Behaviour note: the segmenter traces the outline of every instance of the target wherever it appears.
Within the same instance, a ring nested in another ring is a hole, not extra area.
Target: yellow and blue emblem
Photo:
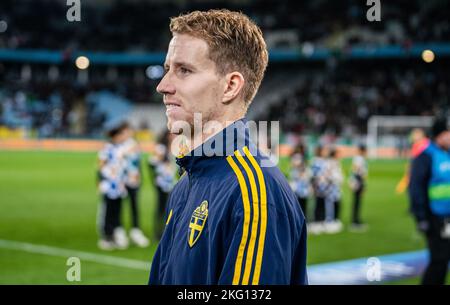
[[[196,208],[192,214],[189,226],[188,235],[188,243],[191,248],[192,248],[199,238],[203,230],[208,217],[208,202],[205,200]]]

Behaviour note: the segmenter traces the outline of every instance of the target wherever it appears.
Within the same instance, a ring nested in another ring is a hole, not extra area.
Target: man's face
[[[438,145],[439,146],[446,150],[450,150],[450,131],[444,131],[436,138],[436,142]]]
[[[216,65],[208,56],[209,49],[207,43],[202,39],[184,34],[174,34],[169,46],[164,66],[166,73],[157,87],[157,91],[163,95],[164,103],[167,109],[166,114],[168,121],[168,128],[170,132],[177,133],[174,127],[174,122],[179,121],[184,121],[193,127],[194,121],[194,113],[201,113],[203,122],[214,120],[220,117],[221,102],[223,94],[223,78],[216,73]]]

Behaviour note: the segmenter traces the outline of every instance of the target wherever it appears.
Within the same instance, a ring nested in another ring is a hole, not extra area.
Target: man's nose
[[[161,80],[156,89],[158,93],[163,94],[174,94],[175,92],[175,87],[171,81],[170,74],[170,72],[167,72]]]

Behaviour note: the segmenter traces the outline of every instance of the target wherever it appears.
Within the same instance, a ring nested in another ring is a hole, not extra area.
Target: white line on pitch
[[[0,239],[0,248],[12,250],[16,250],[39,254],[62,257],[77,257],[81,260],[102,264],[120,267],[150,271],[151,263],[143,261],[131,259],[117,257],[75,250],[59,248],[50,246],[27,243]]]

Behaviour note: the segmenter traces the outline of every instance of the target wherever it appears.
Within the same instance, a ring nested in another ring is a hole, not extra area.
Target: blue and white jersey
[[[352,161],[352,173],[364,179],[367,177],[368,172],[368,168],[367,163],[365,158],[361,156],[355,156]]]
[[[310,194],[311,190],[311,170],[307,166],[304,161],[302,157],[293,156],[293,160],[294,160],[291,172],[290,173],[290,185],[292,189],[297,196],[301,198],[308,198]]]
[[[99,177],[100,175],[99,187],[99,191],[111,199],[115,199],[123,197],[127,194],[124,182],[126,162],[120,145],[115,145],[111,143],[107,143],[102,150],[97,154],[100,162]]]
[[[358,190],[364,187],[366,178],[368,174],[368,168],[366,160],[363,156],[358,156],[353,157],[352,164],[352,169],[349,181],[350,188],[354,191]]]
[[[341,191],[341,187],[343,180],[343,173],[339,161],[331,159],[327,161],[327,165],[326,176],[328,180],[329,185],[326,193],[326,197],[331,201],[336,201],[340,200],[342,195]]]
[[[298,175],[298,172],[294,172],[296,173],[291,173],[291,184],[290,182],[291,187],[297,196],[301,198],[307,198],[310,196],[311,188],[310,179],[308,174],[302,174]]]
[[[130,138],[122,144],[121,148],[125,157],[125,185],[132,188],[136,188],[140,186],[141,181],[140,164],[140,159],[141,155],[138,143],[132,138]]]
[[[169,161],[165,161],[167,162],[159,162],[155,164],[154,163],[155,168],[156,178],[156,184],[162,191],[166,193],[170,193],[174,187],[176,183],[175,175],[176,173],[175,166]]]
[[[320,157],[315,157],[312,161],[311,166],[312,178],[314,191],[316,196],[319,197],[325,197],[328,185],[327,179],[326,176],[326,171],[327,167],[326,164],[326,160]]]
[[[149,158],[149,164],[153,167],[155,176],[155,182],[156,186],[166,193],[170,193],[175,185],[177,181],[176,180],[176,165],[174,160],[172,160],[168,154],[167,147],[159,143],[156,148],[157,153]]]

